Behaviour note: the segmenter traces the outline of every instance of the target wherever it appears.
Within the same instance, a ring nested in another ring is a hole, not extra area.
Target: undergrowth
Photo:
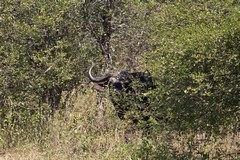
[[[44,134],[34,139],[28,139],[18,142],[17,145],[10,147],[2,147],[0,154],[0,159],[7,160],[27,159],[36,160],[46,159],[57,160],[73,159],[106,160],[116,160],[123,159],[136,160],[141,159],[145,160],[154,159],[224,159],[239,159],[237,152],[239,148],[240,137],[239,133],[229,133],[225,135],[209,135],[205,134],[181,133],[174,131],[169,131],[162,129],[154,128],[149,135],[145,135],[141,129],[134,128],[125,121],[121,121],[116,115],[113,106],[106,99],[104,103],[104,111],[99,114],[99,110],[96,106],[96,94],[90,91],[83,95],[79,95],[74,105],[61,112],[56,113],[49,123]],[[98,117],[101,113],[103,117]]]

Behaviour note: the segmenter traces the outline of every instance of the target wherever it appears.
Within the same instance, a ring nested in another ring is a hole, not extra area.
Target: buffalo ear
[[[91,89],[99,92],[103,92],[104,90],[104,89],[103,85],[99,84],[94,84],[91,88]]]

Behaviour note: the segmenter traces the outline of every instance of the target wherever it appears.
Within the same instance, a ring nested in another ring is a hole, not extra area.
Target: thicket
[[[235,1],[219,2],[214,0],[203,2],[183,2],[169,3],[160,7],[159,13],[155,13],[152,25],[155,26],[154,33],[149,42],[155,47],[151,53],[145,56],[146,62],[149,68],[157,78],[158,88],[156,92],[157,98],[154,102],[159,113],[164,115],[170,117],[171,127],[182,130],[187,130],[191,129],[195,130],[202,129],[208,132],[219,132],[219,128],[230,129],[229,126],[234,126],[235,132],[239,126],[239,99],[240,95],[239,66],[240,61],[239,46],[240,34],[239,4]]]
[[[73,1],[63,0],[59,1],[4,0],[0,2],[0,113],[0,146],[11,146],[26,139],[34,139],[48,134],[48,123],[57,110],[64,111],[72,96],[73,90],[78,90],[79,85],[88,82],[86,72],[92,62],[100,62],[111,68],[134,70],[147,69],[151,72],[157,85],[156,89],[146,93],[151,100],[151,113],[160,117],[167,117],[168,121],[154,122],[154,131],[159,132],[164,130],[181,132],[192,131],[196,132],[200,130],[210,133],[216,133],[224,131],[230,131],[239,132],[240,103],[240,78],[239,74],[240,52],[240,5],[238,1],[232,0],[221,2],[216,0],[202,1],[160,1],[154,0],[144,1],[140,0],[106,1]],[[154,151],[153,158],[163,157]],[[144,159],[145,154],[140,149],[139,156]],[[174,152],[169,150],[166,155]],[[162,145],[154,147],[166,147]]]
[[[55,110],[66,108],[65,103],[69,98],[71,91],[79,85],[85,78],[84,74],[88,63],[88,58],[94,55],[95,46],[88,40],[88,36],[84,34],[82,26],[81,16],[78,12],[80,9],[77,3],[66,1],[28,1],[30,0],[21,1],[17,0],[9,1],[0,1],[0,29],[0,35],[1,75],[0,79],[1,87],[0,98],[1,96],[1,113],[0,111],[1,124],[2,144],[13,144],[17,142],[19,138],[34,137],[40,136],[45,130],[48,119],[54,114]]]

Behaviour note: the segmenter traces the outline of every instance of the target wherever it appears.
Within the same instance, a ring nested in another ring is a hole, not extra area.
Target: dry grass
[[[82,160],[104,160],[135,159],[139,158],[138,151],[145,147],[142,142],[147,138],[143,138],[141,130],[134,131],[128,134],[128,142],[126,142],[126,131],[129,131],[129,127],[126,122],[121,121],[115,116],[113,106],[106,101],[105,101],[101,112],[96,106],[96,94],[89,90],[86,94],[78,96],[77,100],[73,108],[69,108],[64,114],[57,114],[50,126],[49,136],[45,138],[41,145],[28,144],[23,145],[0,152],[0,160],[40,160],[44,159],[57,160]],[[168,152],[177,155],[194,155],[196,159],[199,155],[208,154],[210,159],[238,159],[236,152],[240,147],[240,135],[230,133],[225,136],[220,136],[216,138],[206,135],[199,143],[199,136],[191,133],[179,135],[173,132],[169,133],[161,132],[153,139],[149,139],[150,144],[149,153],[153,154],[158,152],[158,144],[166,142],[173,152]],[[154,156],[147,159],[157,159]],[[199,159],[205,159],[199,156]]]
[[[239,155],[238,154],[240,147],[240,134],[235,134],[229,133],[225,135],[219,136],[215,136],[215,137],[204,134],[200,141],[199,138],[200,134],[196,135],[192,134],[193,133],[189,133],[187,134],[178,135],[176,134],[172,134],[173,138],[171,142],[173,148],[179,152],[179,154],[190,153],[197,156],[198,155],[209,155],[208,159],[237,159]]]
[[[46,153],[40,151],[38,147],[37,146],[28,144],[29,145],[24,145],[20,147],[9,149],[0,153],[0,160],[43,160]]]
[[[123,157],[130,159],[131,154],[128,153],[131,151],[126,149],[125,138],[124,132],[127,126],[128,125],[121,121],[112,113],[114,112],[112,107],[109,103],[105,102],[105,107],[103,112],[99,114],[98,108],[96,108],[96,95],[91,92],[86,95],[80,95],[76,103],[74,108],[68,110],[65,114],[64,118],[60,115],[56,116],[49,136],[47,141],[51,143],[46,144],[45,148],[47,153],[47,159],[57,159],[55,160],[64,159],[120,159]],[[134,143],[141,140],[141,133],[135,133],[135,138]],[[100,114],[103,117],[99,117]]]

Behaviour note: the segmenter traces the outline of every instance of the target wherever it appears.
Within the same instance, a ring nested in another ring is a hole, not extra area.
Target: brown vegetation
[[[155,139],[144,137],[141,130],[132,130],[127,123],[118,119],[114,112],[112,105],[105,99],[105,111],[100,123],[96,115],[98,111],[95,102],[96,94],[89,89],[85,95],[80,94],[73,108],[69,108],[64,114],[58,114],[54,117],[52,122],[49,126],[49,135],[39,144],[30,143],[20,144],[16,147],[0,151],[0,160],[32,160],[51,159],[56,160],[73,159],[96,159],[100,160],[109,159],[113,160],[124,159],[136,159],[139,157],[138,153],[143,148],[149,149],[149,153],[156,154],[155,152],[162,152],[163,148],[167,153],[170,149],[173,155],[183,155],[183,157],[193,156],[203,160],[203,155],[209,155],[209,159],[237,159],[237,152],[240,146],[240,134],[228,133],[227,135],[217,136],[207,136],[206,134],[199,144],[199,136],[192,133],[179,134],[181,133],[162,131],[164,132],[153,132]],[[155,159],[153,155],[144,155],[143,158]],[[158,144],[162,144],[167,147],[157,148]]]

